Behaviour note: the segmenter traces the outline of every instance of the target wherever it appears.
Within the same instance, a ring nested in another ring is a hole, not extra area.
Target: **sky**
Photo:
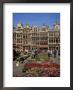
[[[13,24],[14,28],[17,24],[17,23],[21,22],[23,25],[24,27],[26,23],[27,24],[30,24],[30,26],[34,25],[41,26],[44,24],[48,25],[51,29],[52,28],[54,23],[57,21],[60,25],[60,13],[13,13]]]

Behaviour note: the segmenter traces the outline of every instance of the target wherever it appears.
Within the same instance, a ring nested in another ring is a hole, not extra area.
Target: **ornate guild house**
[[[35,26],[31,26],[28,24],[27,23],[24,27],[23,24],[19,23],[18,23],[16,27],[13,27],[13,48],[17,51],[23,52],[24,54],[25,50],[33,50],[37,49],[42,50],[46,50],[50,49],[51,50],[56,49],[60,51],[60,24],[59,24],[56,22],[53,26],[52,30],[51,28],[50,30],[49,26],[45,25],[40,26],[42,27]]]

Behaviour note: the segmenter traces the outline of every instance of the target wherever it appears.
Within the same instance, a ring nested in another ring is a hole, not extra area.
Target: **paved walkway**
[[[60,57],[55,58],[51,57],[51,60],[53,63],[60,64]]]
[[[23,75],[22,72],[23,64],[21,62],[17,68],[16,63],[16,61],[14,61],[13,64],[13,76],[22,76]]]
[[[13,76],[23,76],[22,70],[24,66],[24,63],[27,63],[29,59],[30,61],[31,59],[31,57],[28,57],[23,63],[19,63],[19,64],[18,68],[16,65],[16,61],[13,61]]]

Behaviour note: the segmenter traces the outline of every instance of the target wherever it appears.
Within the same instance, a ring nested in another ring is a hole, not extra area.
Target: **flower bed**
[[[58,64],[52,63],[50,64],[46,63],[48,64],[41,63],[37,63],[33,62],[35,63],[27,63],[23,66],[26,67],[30,68],[37,67],[41,68],[42,67],[46,68],[51,67],[49,68],[53,67],[60,68],[60,65]]]
[[[42,64],[36,63],[32,63],[28,64],[28,63],[24,65],[24,73],[23,71],[24,75],[24,76],[29,77],[59,77],[60,75],[60,65],[59,64],[51,63],[40,63]]]

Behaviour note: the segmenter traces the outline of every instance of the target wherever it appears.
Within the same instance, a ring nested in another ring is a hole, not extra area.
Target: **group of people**
[[[37,48],[36,50],[32,50],[32,58],[35,58],[36,57],[38,53]]]
[[[59,52],[60,53],[58,50],[54,49],[55,50],[49,50],[48,48],[48,55],[49,59],[51,57],[57,58],[55,57],[59,56]]]
[[[52,57],[56,58],[56,57],[60,56],[60,51],[56,49],[51,50],[53,49],[50,50],[49,48],[47,54],[48,52],[48,58]],[[39,54],[41,53],[40,50],[36,49],[34,50],[32,50],[31,53],[32,58],[34,58]],[[27,50],[27,52],[28,52],[28,51]],[[42,52],[43,52],[43,51],[42,50]]]

